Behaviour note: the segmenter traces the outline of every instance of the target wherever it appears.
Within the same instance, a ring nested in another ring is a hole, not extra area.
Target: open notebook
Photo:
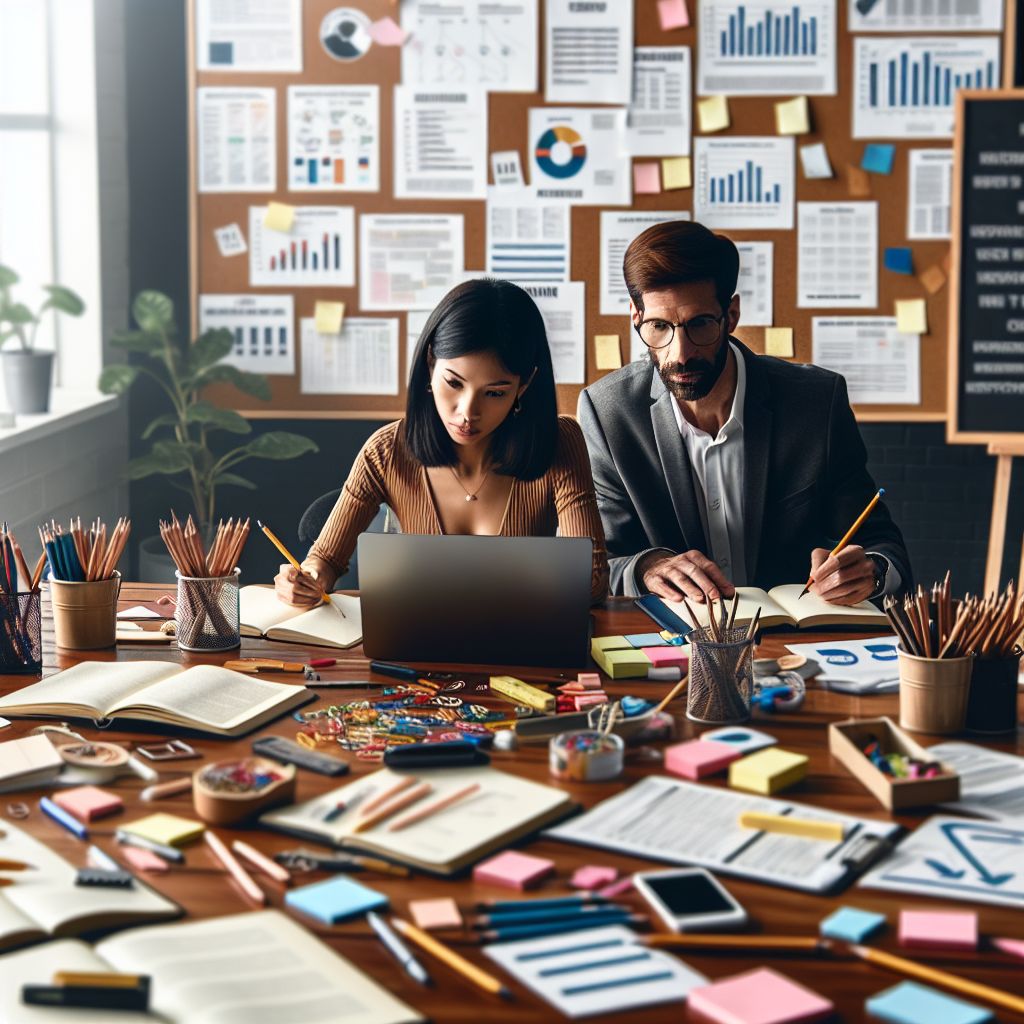
[[[265,636],[269,639],[341,648],[350,648],[362,640],[360,605],[358,596],[331,594],[332,608],[325,605],[309,610],[291,607],[278,600],[272,587],[260,585],[242,587],[239,594],[240,610],[240,631],[243,636]]]
[[[59,941],[0,958],[0,1019],[6,1024],[33,1024],[52,1021],[79,1024],[277,1024],[414,1024],[425,1019],[288,917],[274,909],[200,921],[139,929],[97,944],[95,948],[74,940]],[[50,984],[55,970],[147,974],[153,978],[151,1013],[24,1006],[19,999],[22,984]]]
[[[390,819],[363,833],[352,834],[361,817],[358,805],[331,822],[322,820],[340,801],[365,803],[409,774],[386,769],[304,802],[261,815],[261,824],[357,852],[371,853],[436,874],[448,875],[457,873],[489,853],[559,819],[575,807],[570,796],[563,791],[482,766],[464,768],[442,768],[415,772],[417,779],[432,784],[433,791],[408,809],[410,813],[473,783],[479,783],[479,790],[438,813],[399,831],[389,831]]]
[[[200,665],[184,670],[172,663],[152,661],[129,662],[85,662],[0,698],[0,713],[7,715],[41,715],[61,717],[134,719],[168,724],[225,736],[240,736],[266,723],[297,706],[316,698],[303,686],[274,683],[212,665]]]
[[[848,607],[828,603],[810,592],[799,599],[803,584],[789,584],[774,587],[768,591],[752,587],[736,587],[739,597],[735,622],[740,625],[750,623],[759,606],[761,610],[759,625],[765,627],[780,625],[808,628],[827,625],[838,626],[887,626],[888,621],[885,614],[867,601]],[[665,600],[665,605],[692,626],[697,625],[706,626],[708,622],[708,608],[689,602],[700,622],[692,622],[684,603]],[[726,600],[727,610],[731,612],[732,598]]]
[[[131,888],[80,886],[75,885],[77,868],[11,822],[4,820],[0,847],[0,858],[30,864],[33,868],[9,874],[15,881],[0,889],[0,949],[9,949],[51,936],[72,936],[88,931],[116,928],[171,919],[183,913],[180,908],[136,879]],[[6,1014],[0,1014],[5,1024],[12,1019]]]

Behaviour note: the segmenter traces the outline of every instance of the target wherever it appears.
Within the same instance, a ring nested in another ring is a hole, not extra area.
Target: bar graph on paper
[[[250,284],[254,286],[323,286],[350,287],[355,285],[354,211],[352,207],[328,206],[297,207],[293,227],[288,233],[270,229],[264,226],[266,207],[251,206],[249,216],[250,254]]]
[[[997,36],[956,39],[937,37],[895,38],[858,38],[855,43],[853,134],[855,138],[932,138],[951,137],[953,130],[954,98],[957,90],[998,88],[1000,81],[1000,41]]]
[[[701,94],[835,94],[836,88],[836,0],[806,0],[789,3],[765,0],[701,0],[698,87]]]
[[[794,178],[794,141],[792,137],[697,137],[695,143],[694,219],[711,227],[738,228],[791,229],[793,224]]]
[[[1003,15],[1004,0],[850,0],[848,28],[852,32],[926,31],[1002,31]]]
[[[295,369],[293,327],[294,313],[294,298],[290,295],[246,294],[202,294],[199,298],[199,324],[201,333],[213,329],[225,329],[232,333],[234,344],[225,361],[243,370],[271,374],[293,374]]]

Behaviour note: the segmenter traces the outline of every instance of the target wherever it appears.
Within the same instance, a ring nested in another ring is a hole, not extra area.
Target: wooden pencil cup
[[[974,656],[955,658],[925,658],[907,654],[900,645],[897,649],[899,664],[900,727],[913,731],[945,735],[959,732],[964,729]]]
[[[59,648],[86,650],[113,647],[115,643],[117,603],[121,585],[121,574],[116,569],[109,579],[84,582],[49,580],[50,594],[56,643]]]
[[[208,824],[219,826],[229,826],[251,819],[266,810],[294,801],[296,788],[296,767],[256,757],[209,763],[193,772],[193,805],[199,817]],[[252,777],[262,774],[277,776],[275,780],[261,785],[253,784]],[[229,773],[249,779],[248,783],[225,778]]]
[[[206,652],[229,650],[240,646],[239,580],[241,572],[237,567],[229,576],[208,578],[184,576],[177,572],[176,638],[179,649]]]
[[[1017,727],[1018,681],[1020,666],[1021,650],[1017,647],[1012,655],[1001,658],[976,657],[972,668],[966,716],[966,728],[972,732],[984,734],[996,734],[1015,731]]]
[[[694,721],[709,724],[732,724],[749,720],[753,688],[753,659],[754,637],[747,638],[747,627],[726,629],[724,642],[716,642],[708,637],[708,630],[695,630],[691,635],[690,675],[687,693],[687,717]]]

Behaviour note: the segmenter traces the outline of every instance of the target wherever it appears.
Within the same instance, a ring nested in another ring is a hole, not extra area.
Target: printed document
[[[641,233],[652,225],[673,221],[690,219],[689,211],[661,212],[639,211],[602,211],[600,217],[600,315],[629,314],[629,297],[623,274],[623,258],[630,243]]]
[[[249,219],[250,251],[250,285],[255,286],[315,286],[350,287],[355,285],[355,225],[353,208],[342,206],[319,206],[297,207],[291,232],[280,232],[263,225],[267,207],[251,206]]]
[[[920,404],[920,335],[899,332],[896,317],[812,317],[812,363],[839,373],[846,379],[851,404]]]
[[[299,72],[303,71],[302,54],[302,0],[233,0],[229,4],[218,0],[198,0],[195,8],[196,24],[196,67],[201,71],[271,72]]]
[[[584,3],[574,0],[546,0],[545,17],[545,102],[550,103],[586,103],[629,104],[632,92],[633,30],[633,4],[615,0],[594,0]]]
[[[897,644],[898,636],[883,636],[864,640],[848,640],[843,638],[813,643],[785,645],[789,651],[819,663],[820,673],[814,678],[828,689],[846,693],[864,694],[896,691],[899,685]]]
[[[877,262],[878,254],[877,201],[843,203],[822,203],[800,202],[798,206],[798,308],[836,307],[845,308],[877,308]]]
[[[972,32],[990,30],[1001,31],[1003,26],[1003,0],[910,0],[860,0],[848,4],[849,19],[848,24],[850,33],[900,31],[913,32],[927,31]]]
[[[953,768],[960,775],[960,796],[958,800],[945,805],[949,809],[968,813],[995,820],[1017,819],[1024,822],[1024,757],[968,743],[947,741],[928,748],[931,756]]]
[[[200,192],[272,192],[276,190],[276,93],[274,88],[227,88],[202,87],[197,90],[198,187]]]
[[[570,268],[570,239],[571,209],[564,204],[539,202],[527,188],[517,189],[492,187],[488,190],[487,211],[487,274],[518,281],[568,281]]]
[[[952,189],[953,149],[910,149],[909,154],[908,218],[907,239],[945,239],[950,237]]]
[[[636,47],[634,54],[632,99],[627,110],[627,143],[631,156],[688,156],[690,152],[691,120],[690,48],[685,46],[671,47]]]
[[[532,298],[543,316],[552,359],[555,382],[559,384],[585,384],[585,354],[586,336],[585,313],[585,287],[583,282],[544,283],[518,282]]]
[[[321,334],[317,332],[314,318],[301,318],[300,323],[301,353],[301,394],[324,394],[397,395],[399,391],[399,321],[395,318],[365,318],[349,317],[344,320],[340,334]]]
[[[243,370],[257,373],[292,375],[295,371],[293,330],[294,302],[292,295],[247,294],[204,294],[199,297],[199,332],[222,328],[231,331],[236,341],[225,361]]]
[[[767,136],[727,137],[696,137],[695,145],[694,219],[712,228],[789,229],[793,227],[795,148],[793,136],[778,138]]]
[[[773,242],[742,242],[736,241],[736,245],[739,252],[740,264],[737,292],[741,300],[741,323],[751,326],[771,326],[773,322]]]

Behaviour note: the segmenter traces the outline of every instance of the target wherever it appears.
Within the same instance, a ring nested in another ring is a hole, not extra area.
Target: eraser
[[[942,911],[918,911],[902,910],[899,919],[899,942],[901,946],[921,948],[958,950],[976,950],[978,942],[978,917],[976,912]]]
[[[664,753],[664,766],[667,771],[686,778],[694,780],[725,770],[728,765],[742,756],[741,752],[731,745],[712,740],[695,739],[668,747]]]
[[[159,873],[166,873],[169,869],[169,863],[152,851],[126,845],[119,849],[119,855],[134,869],[142,872]]]
[[[571,877],[570,884],[573,888],[588,890],[596,890],[611,884],[618,878],[618,870],[612,866],[590,865],[577,869]]]
[[[475,882],[519,890],[523,890],[532,887],[554,871],[555,866],[552,860],[511,851],[506,851],[476,865],[473,871],[473,878]]]
[[[417,927],[425,930],[461,928],[464,923],[459,908],[454,899],[447,897],[445,898],[413,900],[408,903],[409,911]]]
[[[57,805],[83,822],[88,822],[123,809],[123,801],[117,794],[108,792],[95,786],[87,785],[57,792],[52,798]]]

